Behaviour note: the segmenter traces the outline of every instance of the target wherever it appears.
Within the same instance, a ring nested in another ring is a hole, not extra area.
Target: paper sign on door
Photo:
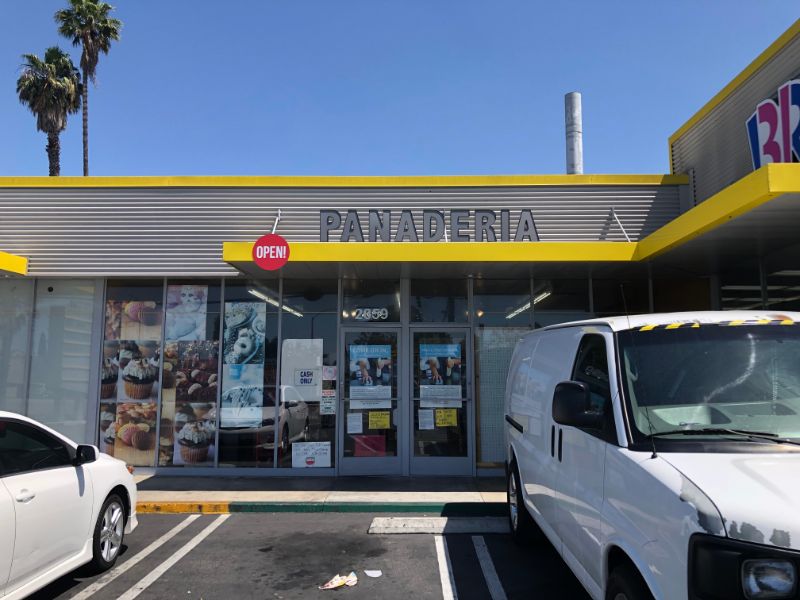
[[[437,409],[435,412],[435,423],[436,427],[446,427],[457,426],[457,409]]]
[[[371,411],[368,413],[369,417],[369,430],[384,429],[390,429],[390,413],[387,411]]]

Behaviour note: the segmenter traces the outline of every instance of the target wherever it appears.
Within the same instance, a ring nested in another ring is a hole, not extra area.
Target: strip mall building
[[[26,414],[134,464],[170,472],[276,475],[477,475],[496,472],[503,460],[503,402],[507,366],[515,342],[529,329],[585,317],[656,311],[762,308],[777,311],[800,309],[800,128],[789,116],[800,107],[800,20],[669,138],[671,174],[453,177],[210,177],[0,178],[0,316],[0,408]],[[269,238],[254,251],[254,242],[271,231],[283,238]]]

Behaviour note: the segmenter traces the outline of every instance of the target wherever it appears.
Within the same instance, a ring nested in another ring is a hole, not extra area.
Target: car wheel
[[[115,563],[119,555],[123,542],[126,517],[124,503],[118,495],[112,494],[105,501],[98,516],[93,535],[93,558],[89,567],[95,572],[102,572],[111,568]]]
[[[613,570],[609,579],[605,598],[608,600],[653,600],[653,597],[641,576],[635,569],[628,565],[623,565]]]
[[[512,462],[508,470],[507,491],[507,502],[509,525],[512,537],[515,542],[519,544],[525,544],[531,541],[537,528],[524,503],[520,483],[520,479],[516,462]]]

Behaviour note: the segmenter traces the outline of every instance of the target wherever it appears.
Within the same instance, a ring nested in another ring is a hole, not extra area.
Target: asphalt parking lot
[[[567,600],[589,598],[549,543],[520,549],[507,534],[445,534],[439,537],[431,534],[375,535],[367,532],[375,515],[332,513],[264,513],[221,515],[141,515],[139,528],[125,540],[125,547],[115,569],[103,575],[90,577],[80,571],[67,575],[30,597],[36,599],[162,599],[187,598],[195,600],[340,597],[356,599],[393,598],[443,599],[557,598]],[[359,580],[356,586],[321,592],[317,587],[338,573],[345,575],[355,570]],[[364,570],[381,570],[379,578],[366,577]]]

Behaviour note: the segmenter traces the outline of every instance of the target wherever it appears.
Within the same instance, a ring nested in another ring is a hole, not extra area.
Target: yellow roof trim
[[[689,241],[775,198],[788,193],[800,193],[800,164],[769,164],[750,174],[637,242],[616,242],[606,241],[584,242],[455,242],[423,243],[365,242],[340,243],[310,242],[290,242],[290,261],[305,262],[611,262],[630,262],[650,259]],[[234,264],[252,262],[252,242],[223,242],[223,261]]]
[[[0,177],[0,188],[114,188],[189,187],[312,187],[316,188],[329,187],[335,188],[350,187],[466,187],[571,185],[576,186],[601,185],[679,185],[689,183],[686,175],[673,175],[599,174],[595,175],[477,175],[455,176],[152,176],[130,177]]]
[[[28,259],[24,257],[0,251],[0,274],[27,275],[28,267]]]
[[[770,163],[741,179],[652,233],[638,242],[634,260],[642,260],[652,258],[701,235],[781,195],[788,193],[800,193],[800,164],[785,163],[781,164]]]
[[[332,243],[318,242],[290,242],[290,262],[505,262],[626,262],[632,260],[636,244],[632,242],[446,242],[439,243],[367,242]],[[251,263],[253,242],[223,242],[223,261],[230,263]]]
[[[792,39],[800,33],[800,18],[790,27],[730,82],[704,105],[687,121],[669,137],[670,157],[670,165],[672,164],[671,149],[673,142],[707,115],[720,104],[734,91],[786,46]]]

